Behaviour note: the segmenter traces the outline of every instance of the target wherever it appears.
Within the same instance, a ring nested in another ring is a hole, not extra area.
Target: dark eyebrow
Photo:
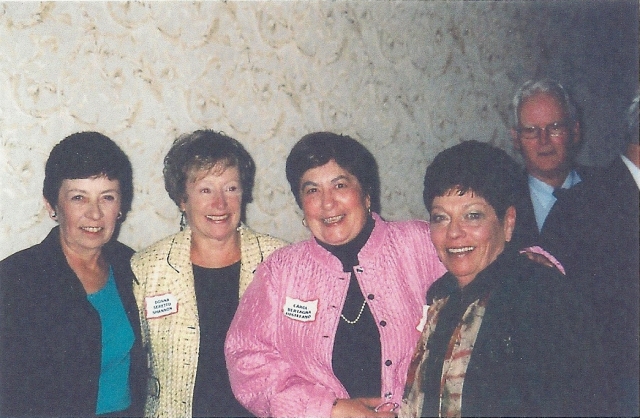
[[[334,183],[341,180],[345,180],[349,181],[351,179],[346,175],[341,175],[331,180],[332,183]]]
[[[318,185],[314,182],[310,181],[306,181],[300,185],[300,188],[301,190],[308,186],[316,186]]]
[[[351,181],[350,178],[346,175],[339,175],[331,180],[331,183],[335,183],[342,180]],[[312,181],[306,181],[299,186],[301,190],[308,186],[317,186],[317,183],[316,183]]]

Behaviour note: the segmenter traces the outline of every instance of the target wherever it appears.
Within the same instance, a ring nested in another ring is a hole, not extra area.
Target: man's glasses
[[[517,129],[517,131],[520,137],[526,139],[539,139],[542,131],[544,130],[547,137],[554,137],[554,138],[566,136],[569,132],[568,125],[568,121],[559,121],[547,125],[546,127],[542,128],[535,126],[524,126]]]

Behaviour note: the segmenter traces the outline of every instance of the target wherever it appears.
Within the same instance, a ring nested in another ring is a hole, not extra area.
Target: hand
[[[548,258],[541,254],[529,252],[527,251],[523,251],[523,252],[530,260],[547,267],[556,268],[555,266]]]
[[[356,398],[352,399],[338,399],[336,404],[331,411],[331,418],[380,417],[390,418],[397,416],[391,409],[395,410],[392,403],[379,407],[387,402],[382,398]]]
[[[528,247],[521,250],[519,252],[526,255],[530,260],[542,265],[549,267],[554,268],[564,275],[566,275],[565,269],[559,261],[551,254],[542,248],[538,246],[531,246],[533,247]]]

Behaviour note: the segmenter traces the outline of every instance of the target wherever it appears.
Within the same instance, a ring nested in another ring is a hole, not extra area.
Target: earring
[[[50,213],[50,217],[53,219],[54,219],[58,216],[57,215],[56,211],[54,211]]]
[[[180,231],[182,231],[186,228],[187,224],[185,212],[181,212],[180,227]]]
[[[306,227],[308,226],[307,223],[306,219],[303,217],[302,220],[302,225]]]
[[[115,219],[119,219],[118,220],[122,218],[123,215],[122,212],[118,212],[117,218]]]

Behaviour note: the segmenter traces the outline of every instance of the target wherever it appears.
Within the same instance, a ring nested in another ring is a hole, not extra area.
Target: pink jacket
[[[343,272],[341,262],[316,243],[313,238],[278,250],[259,266],[254,279],[243,296],[227,336],[225,351],[231,384],[235,395],[244,406],[258,416],[287,417],[329,417],[335,398],[348,398],[348,393],[332,372],[332,355],[334,339],[349,283],[350,273]],[[427,288],[446,271],[439,261],[429,235],[429,224],[423,221],[387,222],[374,213],[375,226],[369,239],[359,254],[360,265],[355,267],[355,274],[379,328],[382,350],[382,396],[400,403],[410,360],[421,333],[420,327]]]

